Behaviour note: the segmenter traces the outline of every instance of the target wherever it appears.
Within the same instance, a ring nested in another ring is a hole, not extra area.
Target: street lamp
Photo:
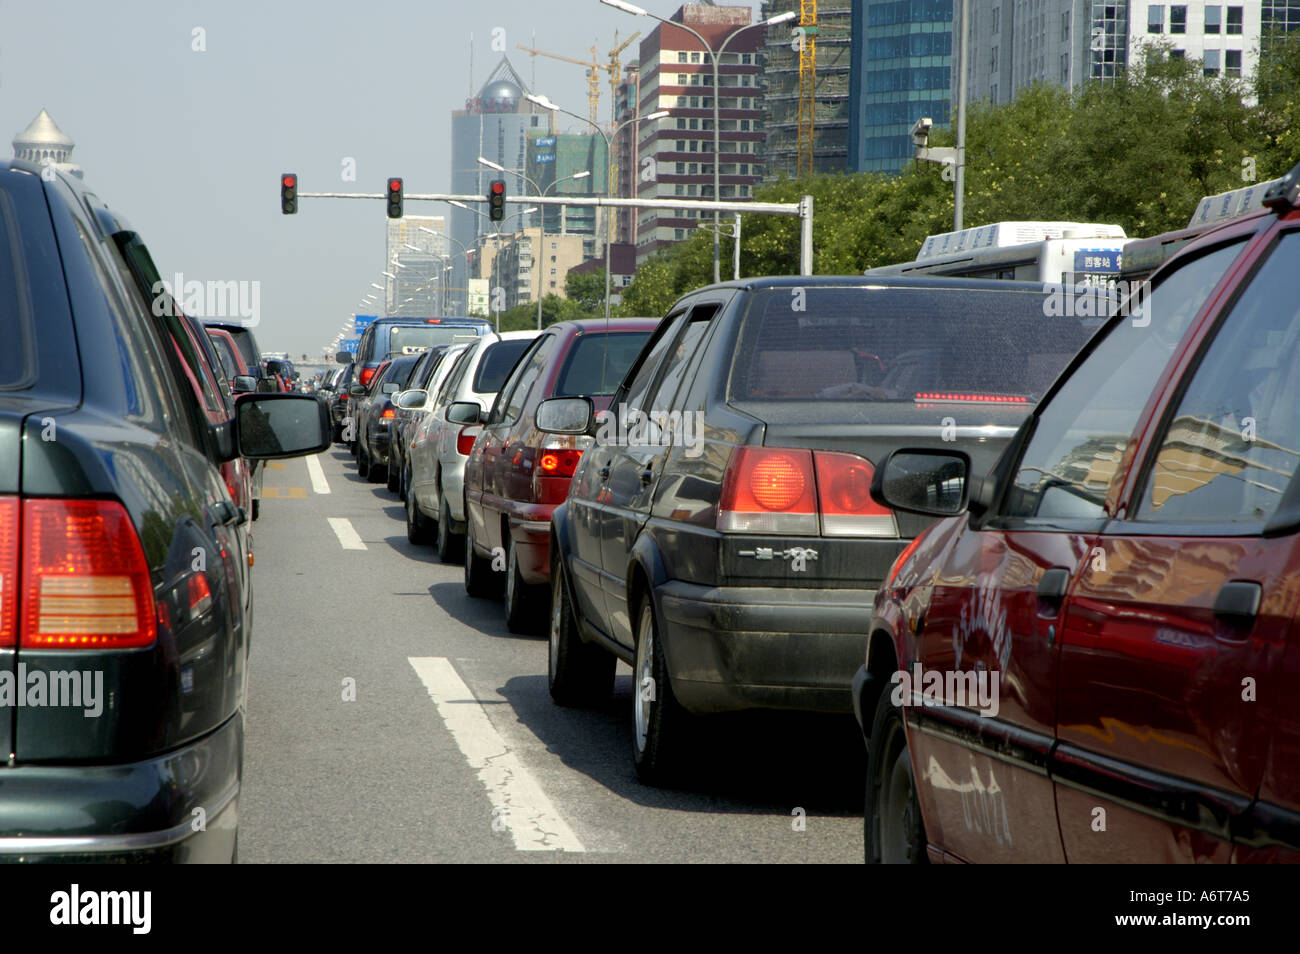
[[[566,181],[574,181],[591,177],[591,170],[584,170],[575,174],[557,179],[546,187],[542,192],[543,197],[553,188]],[[537,311],[537,330],[542,330],[543,310],[543,296],[542,276],[539,265],[537,270],[538,280]],[[561,205],[561,225],[560,234],[562,238],[566,232],[566,214],[567,206]],[[543,214],[543,226],[540,235],[545,236],[545,218]]]
[[[612,139],[598,124],[587,118],[558,106],[544,96],[527,94],[526,99],[545,109],[559,112],[592,126],[602,137],[606,146],[607,164],[612,163]],[[610,317],[611,277],[611,253],[612,235],[611,216],[607,214],[606,218],[605,281],[605,318],[607,323]],[[670,111],[660,110],[643,117],[636,115],[616,126],[613,133],[615,140],[625,126],[642,121],[651,122],[668,116]]]
[[[720,107],[719,60],[731,41],[745,31],[759,27],[771,27],[797,19],[798,15],[792,11],[776,15],[760,22],[739,28],[728,35],[716,51],[700,33],[683,23],[664,18],[623,0],[599,0],[603,4],[632,15],[647,17],[663,24],[680,28],[694,35],[710,55],[713,74],[713,137],[714,201],[720,201]],[[720,213],[716,211],[714,217],[713,254],[714,282],[720,282]]]

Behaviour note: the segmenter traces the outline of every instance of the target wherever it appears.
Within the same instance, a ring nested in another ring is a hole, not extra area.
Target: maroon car
[[[546,622],[550,575],[549,533],[552,510],[565,500],[572,475],[591,438],[541,433],[534,423],[538,405],[548,398],[589,396],[598,412],[604,409],[656,325],[657,319],[597,319],[556,323],[545,331],[522,356],[500,391],[466,462],[465,481],[467,532],[465,575],[467,592],[476,597],[496,596],[504,583],[507,623],[512,632],[537,632]],[[451,406],[447,419],[459,412],[478,421],[480,412],[476,403]]]
[[[1299,165],[1265,195],[1265,207],[1207,232],[1173,257],[1083,350],[1032,413],[989,475],[976,481],[964,453],[934,447],[897,450],[876,472],[871,496],[894,510],[952,518],[935,524],[902,553],[876,596],[867,661],[854,683],[854,704],[869,739],[864,842],[868,861],[1193,862],[1300,861],[1300,544],[1300,315],[1294,280],[1300,260],[1300,169]]]

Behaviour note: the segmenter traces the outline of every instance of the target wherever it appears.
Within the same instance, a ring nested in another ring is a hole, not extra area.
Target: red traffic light
[[[505,185],[503,181],[498,180],[491,183],[491,190],[494,195],[503,195],[505,190]]]
[[[292,175],[284,175],[282,182],[283,186],[287,188],[293,188],[296,184],[296,178]]]
[[[388,184],[389,190],[396,193],[402,189],[402,179],[389,179]]]

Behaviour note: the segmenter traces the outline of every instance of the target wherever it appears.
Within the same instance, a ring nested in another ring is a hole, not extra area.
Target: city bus
[[[1070,285],[1105,285],[1119,277],[1122,252],[1128,240],[1122,226],[1065,222],[1002,222],[928,236],[914,261],[868,269],[863,274],[910,277],[933,276],[999,279]]]

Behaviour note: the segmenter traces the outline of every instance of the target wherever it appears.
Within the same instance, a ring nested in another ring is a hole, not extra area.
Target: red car
[[[570,480],[590,438],[545,434],[537,429],[534,416],[541,401],[557,397],[590,397],[597,412],[608,409],[610,399],[658,322],[656,318],[607,321],[597,319],[555,323],[539,336],[517,362],[486,417],[465,466],[465,510],[467,517],[465,575],[467,592],[476,597],[496,596],[504,582],[507,624],[513,633],[538,632],[548,621],[551,513],[567,497]],[[451,404],[446,419],[459,423],[480,424],[481,411],[476,403]]]
[[[867,861],[1190,862],[1300,861],[1300,628],[1300,317],[1293,278],[1300,265],[1300,170],[1298,165],[1266,195],[1265,207],[1205,233],[1157,271],[1073,360],[984,479],[974,480],[965,454],[934,447],[897,450],[876,472],[871,496],[891,509],[951,518],[934,524],[900,555],[875,599],[866,663],[854,681],[854,706],[869,741],[864,842]]]

